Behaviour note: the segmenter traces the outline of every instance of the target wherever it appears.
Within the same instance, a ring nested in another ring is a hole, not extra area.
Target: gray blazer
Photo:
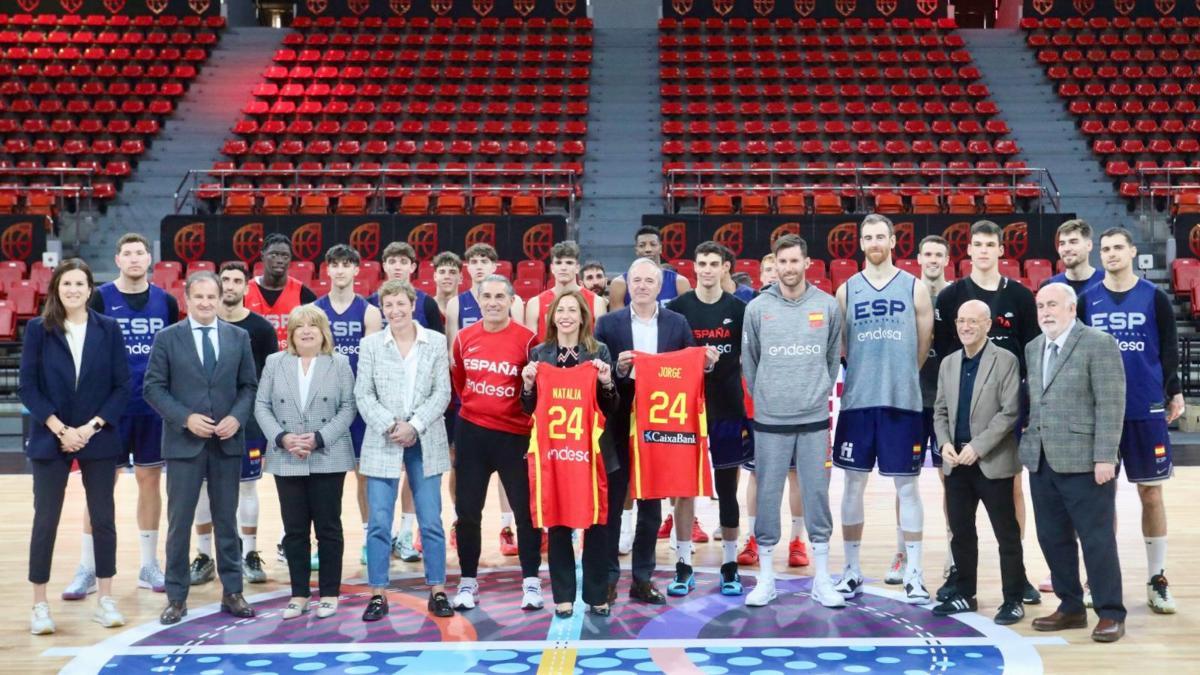
[[[984,476],[993,480],[1015,476],[1021,469],[1015,432],[1019,414],[1019,390],[1020,384],[1019,361],[1012,353],[989,342],[984,343],[971,395],[969,424],[971,433],[970,444],[980,457],[978,464]],[[954,433],[957,423],[961,374],[964,352],[961,348],[942,360],[939,370],[934,413],[935,435],[939,448],[954,441]],[[942,468],[943,474],[950,475],[954,467],[944,461]]]
[[[211,379],[201,363],[189,321],[184,319],[159,331],[155,336],[143,385],[143,397],[163,419],[162,452],[163,459],[186,459],[198,456],[208,440],[194,435],[186,429],[186,418],[193,413],[203,413],[217,421],[231,415],[239,421],[241,429],[232,437],[218,442],[225,455],[240,456],[244,451],[244,430],[252,411],[257,381],[255,364],[247,332],[218,319],[217,324],[218,354],[216,368]]]
[[[367,426],[360,457],[359,472],[364,475],[382,478],[399,478],[401,474],[404,448],[390,441],[386,433],[395,420],[404,420],[415,426],[420,440],[424,477],[431,477],[450,471],[449,445],[443,417],[450,400],[450,382],[448,352],[444,335],[418,326],[418,338],[408,358],[416,358],[416,390],[413,394],[411,407],[405,405],[401,367],[403,360],[390,339],[390,332],[387,328],[362,339],[359,348],[359,359],[355,395],[359,411]]]
[[[298,356],[285,352],[277,352],[267,357],[256,397],[255,417],[267,440],[265,471],[279,476],[306,476],[311,474],[347,472],[355,469],[355,460],[349,428],[356,415],[354,396],[354,377],[347,357],[338,353],[317,356],[310,365],[312,378],[306,401],[299,401]],[[275,443],[282,433],[303,433],[318,432],[325,446],[310,453],[306,460],[299,460]]]
[[[1125,407],[1125,377],[1118,345],[1113,337],[1076,320],[1058,357],[1054,371],[1045,376],[1042,371],[1046,336],[1038,336],[1025,347],[1030,399],[1029,423],[1020,443],[1021,462],[1035,471],[1042,451],[1053,470],[1060,473],[1093,472],[1096,462],[1116,463]],[[1043,392],[1043,380],[1048,383]]]

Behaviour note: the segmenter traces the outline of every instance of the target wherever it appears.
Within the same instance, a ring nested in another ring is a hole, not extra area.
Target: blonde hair
[[[384,298],[393,295],[402,295],[406,296],[415,309],[416,297],[416,293],[412,286],[406,281],[397,279],[385,281],[378,289],[378,298],[381,306]]]
[[[294,333],[299,327],[311,325],[318,328],[322,336],[322,343],[319,353],[323,355],[333,354],[333,339],[328,318],[324,312],[313,304],[306,304],[295,307],[290,313],[288,317],[287,331],[288,353],[299,356],[295,346]]]

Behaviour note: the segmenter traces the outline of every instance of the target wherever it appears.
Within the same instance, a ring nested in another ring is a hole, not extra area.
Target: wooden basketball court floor
[[[0,614],[0,672],[49,673],[68,667],[69,672],[172,672],[172,665],[153,668],[108,659],[108,644],[123,631],[153,633],[166,596],[136,588],[138,550],[135,520],[136,487],[132,476],[123,475],[117,484],[118,562],[114,593],[128,621],[126,628],[107,630],[89,621],[96,598],[66,603],[58,595],[77,567],[82,486],[73,476],[60,529],[50,585],[51,609],[59,631],[51,636],[31,636],[27,630],[31,596],[27,576],[28,544],[32,510],[31,479],[27,474],[0,477],[0,593],[8,608]],[[999,640],[1019,644],[1029,658],[1005,659],[1000,669],[1010,672],[1194,672],[1200,654],[1200,590],[1191,575],[1200,552],[1200,486],[1200,468],[1182,466],[1165,488],[1170,527],[1168,574],[1180,613],[1172,616],[1153,615],[1145,604],[1145,565],[1136,490],[1122,479],[1118,493],[1119,541],[1128,616],[1126,637],[1113,645],[1093,644],[1086,629],[1044,635],[1031,630],[1030,619],[1052,612],[1057,600],[1050,594]],[[869,485],[862,562],[872,590],[891,591],[881,580],[895,548],[892,483],[875,475]],[[273,593],[277,604],[287,597],[286,566],[276,561],[274,546],[281,532],[278,501],[270,475],[259,483],[261,511],[258,541],[270,581],[244,589],[248,598]],[[931,593],[940,585],[946,540],[937,475],[927,468],[920,479],[926,514],[925,579]],[[981,508],[979,522],[981,550],[980,615],[970,620],[987,631],[1000,597],[994,538]],[[352,478],[348,476],[343,509],[346,540],[344,578],[362,581],[366,568],[358,563],[362,540]],[[499,515],[493,487],[485,515],[482,568],[512,568],[517,562],[498,553]],[[1048,574],[1029,519],[1025,542],[1025,560],[1030,580],[1036,584]],[[690,647],[748,638],[736,621],[706,628],[705,641],[685,640]],[[192,588],[189,606],[193,620],[204,607],[220,601],[218,582]],[[695,566],[715,571],[721,561],[720,541],[696,546]],[[593,672],[571,652],[569,662],[556,667],[554,659],[542,658],[536,672]],[[687,661],[662,668],[669,672],[752,672],[754,667],[700,668]],[[362,604],[344,601],[338,620],[348,627],[359,628]],[[835,524],[830,570],[837,575],[843,562],[840,533]],[[697,507],[705,529],[711,532],[717,523],[714,501]],[[876,667],[847,666],[843,672],[902,672],[882,664],[897,660],[880,658]],[[658,542],[660,569],[667,575],[675,560],[665,541]],[[788,570],[783,550],[776,551],[776,573],[807,576],[812,569]],[[392,577],[421,573],[420,565],[393,561]],[[831,499],[837,524],[842,475],[834,470]],[[243,651],[267,650],[260,634],[237,647]],[[482,576],[482,603],[501,585]],[[945,672],[947,662],[934,660],[917,672]],[[712,583],[699,587],[687,601],[705,593],[720,598]],[[361,666],[323,672],[384,672]],[[825,610],[810,603],[801,609],[810,618]],[[983,672],[967,663],[957,663],[954,672]],[[448,497],[444,501],[444,521],[448,527],[453,514]],[[804,664],[838,671],[838,661]],[[844,640],[844,644],[870,644],[870,635]],[[552,601],[547,575],[543,574],[548,615]],[[457,559],[451,551],[447,572],[457,574]],[[545,617],[514,613],[516,623]],[[547,649],[573,647],[569,640],[545,645]],[[781,595],[779,603],[811,602]],[[515,604],[516,595],[490,601]],[[784,537],[791,521],[784,505]],[[623,594],[614,613],[614,620],[627,600]],[[229,668],[206,673],[254,672]],[[909,643],[880,638],[880,645]],[[166,533],[165,511],[159,549]],[[412,597],[422,599],[425,591],[417,589]],[[494,667],[490,672],[521,672]],[[404,649],[406,645],[391,643],[387,648]],[[427,668],[402,672],[434,672]],[[234,634],[225,643],[239,642]],[[756,570],[743,570],[751,578]]]

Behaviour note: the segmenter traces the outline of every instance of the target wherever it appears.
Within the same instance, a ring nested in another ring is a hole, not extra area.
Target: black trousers
[[[341,509],[345,472],[337,472],[291,477],[275,476],[284,529],[283,545],[289,571],[292,597],[310,598],[311,558],[310,529],[315,532],[320,562],[318,573],[320,597],[325,598],[337,598],[340,593],[344,541],[341,520]]]
[[[541,563],[541,531],[533,527],[529,507],[529,487],[526,457],[529,441],[528,436],[508,433],[485,428],[460,417],[456,429],[454,466],[456,473],[455,499],[456,503],[458,552],[462,577],[476,578],[481,550],[481,524],[483,507],[492,472],[498,474],[512,509],[517,531],[518,553],[523,577],[536,577]]]
[[[607,549],[607,525],[594,525],[580,532],[583,537],[582,563],[582,598],[585,603],[591,605],[607,604],[608,567],[606,555]],[[574,602],[576,595],[575,557],[571,539],[573,529],[563,526],[549,527],[548,552],[548,564],[554,603]]]
[[[53,553],[71,466],[71,458],[67,454],[64,458],[47,460],[30,460],[33,478],[34,508],[29,554],[29,581],[35,585],[49,582]],[[109,458],[101,460],[81,460],[79,464],[85,490],[86,501],[92,523],[97,578],[103,579],[115,576],[116,535],[114,515],[114,496],[115,472],[113,460]]]
[[[1101,485],[1096,485],[1093,473],[1057,473],[1051,467],[1042,454],[1038,469],[1030,473],[1031,490],[1039,543],[1050,569],[1054,590],[1060,601],[1059,611],[1066,613],[1084,613],[1083,590],[1080,580],[1076,536],[1083,552],[1084,561],[1096,613],[1101,617],[1123,622],[1127,613],[1122,601],[1122,581],[1114,528],[1116,479]]]
[[[1021,603],[1026,576],[1023,561],[1023,552],[1013,496],[1014,477],[991,479],[985,476],[977,463],[970,466],[956,466],[944,481],[949,525],[952,535],[950,545],[958,573],[958,593],[967,598],[975,597],[977,589],[978,541],[976,526],[976,514],[979,503],[983,503],[998,543],[1002,588],[1005,602]]]
[[[632,575],[635,582],[649,582],[656,565],[656,554],[657,532],[662,523],[661,500],[637,500],[637,512],[635,532],[632,550]],[[627,451],[621,467],[608,475],[609,500],[608,519],[606,524],[607,532],[608,584],[616,584],[620,578],[619,543],[622,511],[629,486],[628,456]]]

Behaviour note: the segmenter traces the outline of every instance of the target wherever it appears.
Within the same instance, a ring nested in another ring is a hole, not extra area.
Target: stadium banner
[[[434,18],[441,17],[458,18],[462,17],[529,18],[586,17],[586,0],[297,0],[296,15],[311,17],[419,17]]]
[[[1079,17],[1085,18],[1096,17],[1113,18],[1123,16],[1133,19],[1144,17],[1156,18],[1165,16],[1180,17],[1200,15],[1200,3],[1186,0],[1089,0],[1023,0],[1024,6],[1023,16],[1035,18],[1050,17],[1066,18]]]
[[[46,249],[48,223],[45,216],[24,214],[0,215],[0,259],[24,261],[27,268],[42,259],[42,254]]]
[[[383,214],[351,216],[330,215],[246,216],[167,216],[162,220],[160,234],[163,259],[188,263],[200,260],[218,262],[240,260],[250,265],[259,260],[264,236],[280,232],[291,239],[295,259],[320,263],[327,249],[336,244],[349,244],[366,259],[376,260],[389,242],[405,241],[412,245],[420,261],[431,260],[438,252],[447,250],[461,254],[473,243],[486,243],[495,247],[501,259],[516,261],[524,259],[548,260],[551,246],[566,237],[566,222],[563,216],[406,216]]]
[[[657,227],[662,234],[662,255],[668,262],[691,257],[697,244],[710,240],[725,244],[739,257],[759,259],[768,253],[776,239],[785,234],[798,234],[806,240],[810,257],[829,261],[835,259],[854,259],[862,262],[857,228],[866,214],[820,215],[721,215],[675,215],[649,214],[642,217],[642,225]],[[970,227],[977,220],[986,219],[997,223],[1003,230],[1004,257],[1056,259],[1055,231],[1062,222],[1074,218],[1074,214],[1030,214],[962,216],[956,215],[919,215],[907,214],[892,216],[897,239],[895,258],[915,258],[919,241],[928,235],[940,235],[948,241],[954,263],[966,258]]]
[[[765,18],[769,19],[788,18],[792,19],[859,18],[926,18],[935,20],[947,16],[947,0],[817,0],[663,0],[661,16],[669,18],[739,18],[746,19]]]
[[[1200,214],[1188,213],[1175,215],[1173,222],[1174,236],[1176,240],[1176,257],[1185,257],[1200,258]]]
[[[150,15],[187,16],[220,16],[220,0],[14,0],[3,4],[13,6],[4,11],[11,13],[23,12],[30,14],[71,15],[115,15],[138,16]]]

